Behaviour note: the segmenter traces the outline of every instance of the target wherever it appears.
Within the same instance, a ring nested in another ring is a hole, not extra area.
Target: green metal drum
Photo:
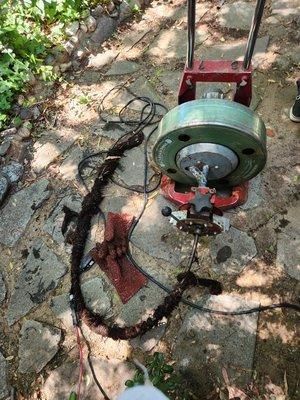
[[[205,164],[210,165],[208,179],[210,186],[235,186],[256,176],[263,168],[266,162],[267,155],[266,146],[266,131],[265,126],[261,118],[247,107],[232,101],[221,99],[201,99],[184,103],[176,107],[167,113],[160,122],[158,136],[153,152],[154,161],[162,172],[178,182],[185,184],[196,184],[195,179],[189,170],[190,166]]]

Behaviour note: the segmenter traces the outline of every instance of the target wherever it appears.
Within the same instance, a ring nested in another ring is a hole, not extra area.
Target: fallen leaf
[[[248,400],[248,396],[241,390],[240,389],[233,386],[228,386],[227,388],[228,392],[228,396],[229,400],[232,399]]]

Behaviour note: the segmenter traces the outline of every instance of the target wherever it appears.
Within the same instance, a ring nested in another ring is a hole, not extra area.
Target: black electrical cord
[[[99,390],[103,396],[104,398],[104,400],[110,400],[110,399],[102,386],[99,381],[96,374],[91,358],[91,349],[89,341],[88,341],[83,332],[82,328],[80,324],[77,325],[83,338],[88,350],[87,358],[90,369],[94,380]]]
[[[125,84],[118,85],[109,90],[101,100],[98,107],[100,119],[107,124],[124,124],[130,126],[134,126],[133,132],[140,130],[142,130],[147,127],[158,123],[160,119],[159,117],[155,119],[157,115],[157,109],[158,107],[162,108],[165,112],[169,110],[162,104],[157,102],[153,102],[150,98],[143,96],[138,96],[133,93],[127,88],[133,98],[126,103],[121,109],[118,114],[118,119],[115,120],[106,118],[102,115],[107,112],[104,107],[104,100],[114,91],[124,88],[126,81]],[[89,193],[89,189],[83,176],[83,169],[88,167],[88,162],[92,159],[107,153],[107,150],[103,150],[89,155],[83,158],[78,165],[78,175],[81,182]],[[129,110],[129,107],[135,102],[141,102],[145,104],[140,112],[140,116],[139,119],[128,119],[124,118],[124,114]],[[139,193],[144,193],[144,185],[134,185],[130,186],[125,183],[120,182],[113,178],[111,178],[111,182],[125,189]],[[155,172],[148,181],[151,182],[157,176],[157,181],[152,188],[147,182],[146,184],[146,191],[149,193],[156,191],[160,185],[161,177],[161,173]],[[149,136],[151,136],[153,132],[150,132]],[[122,139],[123,135],[117,142]],[[88,168],[94,169],[92,166]]]

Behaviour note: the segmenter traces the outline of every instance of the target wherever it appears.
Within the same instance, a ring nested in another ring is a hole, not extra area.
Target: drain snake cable
[[[119,112],[119,120],[109,120],[103,117],[102,111],[105,111],[103,105],[104,100],[112,91],[125,85],[118,85],[104,96],[99,107],[100,118],[106,123],[126,124],[134,127],[131,132],[123,134],[107,152],[105,160],[98,167],[97,175],[92,189],[85,197],[82,204],[82,209],[79,215],[72,252],[72,283],[71,292],[74,296],[76,309],[80,318],[83,318],[88,325],[99,334],[117,339],[129,339],[142,334],[156,325],[163,316],[169,315],[180,302],[200,311],[214,314],[232,316],[242,315],[279,308],[288,308],[300,312],[300,305],[285,302],[235,311],[225,311],[208,308],[192,302],[182,297],[183,292],[189,287],[199,284],[201,280],[189,271],[181,276],[179,281],[172,290],[162,283],[142,268],[134,259],[129,248],[127,256],[135,268],[143,274],[152,282],[168,294],[163,304],[157,307],[152,317],[131,327],[107,326],[103,320],[102,316],[94,313],[86,308],[80,287],[80,277],[79,266],[83,255],[87,235],[90,229],[92,217],[99,212],[99,204],[103,198],[103,189],[110,181],[125,151],[138,146],[145,140],[144,152],[144,176],[143,193],[144,199],[142,209],[139,215],[135,220],[129,232],[128,240],[131,241],[133,233],[143,215],[147,204],[149,191],[148,186],[148,143],[157,126],[153,128],[145,139],[143,129],[148,126],[159,122],[157,117],[155,121],[157,107],[166,107],[143,96],[134,96]],[[145,106],[143,107],[138,120],[131,120],[125,119],[123,114],[134,101],[144,102]]]
[[[153,129],[145,139],[143,130],[146,126],[159,123],[153,120],[157,106],[165,107],[145,97],[136,96],[126,104],[120,112],[118,121],[103,121],[108,122],[130,124],[136,123],[137,127],[130,132],[125,134],[107,151],[92,154],[85,158],[78,166],[78,173],[88,192],[82,203],[82,209],[78,217],[72,250],[71,261],[71,276],[70,305],[75,323],[79,327],[83,338],[88,347],[88,360],[95,382],[105,399],[109,399],[103,388],[97,379],[90,357],[90,348],[87,340],[84,335],[80,324],[82,320],[93,330],[102,335],[117,339],[128,339],[141,335],[156,325],[165,316],[169,316],[180,302],[199,311],[218,315],[237,316],[279,308],[287,308],[300,312],[300,305],[285,302],[236,311],[228,311],[216,310],[196,304],[182,297],[184,291],[188,288],[198,284],[207,285],[209,280],[198,278],[190,271],[196,251],[198,239],[195,238],[193,249],[188,266],[176,285],[171,289],[155,278],[137,263],[128,247],[127,257],[131,261],[132,265],[152,282],[167,293],[163,304],[157,307],[152,317],[131,327],[120,327],[115,325],[109,326],[104,322],[103,317],[88,310],[81,292],[79,265],[84,254],[86,239],[90,230],[92,217],[100,212],[104,216],[99,206],[103,198],[103,189],[110,182],[124,152],[140,145],[145,140],[144,151],[144,161],[143,204],[139,215],[131,227],[128,237],[130,243],[133,233],[144,213],[148,202],[148,194],[154,191],[159,187],[160,179],[153,189],[148,189],[148,143],[157,126]],[[91,191],[87,187],[81,173],[84,165],[83,161],[104,153],[106,157],[104,161],[98,168],[97,175]],[[142,110],[139,121],[126,121],[122,116],[122,112],[126,111],[128,105],[137,100],[147,103]],[[140,193],[141,191],[118,182],[114,181],[114,183],[127,189]],[[145,110],[150,106],[150,112],[144,117]],[[106,95],[102,100],[102,104]]]

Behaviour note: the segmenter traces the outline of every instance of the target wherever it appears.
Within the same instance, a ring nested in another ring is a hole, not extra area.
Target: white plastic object
[[[145,385],[141,385],[131,388],[127,389],[116,399],[119,400],[170,400],[163,393],[156,388],[152,386]]]

